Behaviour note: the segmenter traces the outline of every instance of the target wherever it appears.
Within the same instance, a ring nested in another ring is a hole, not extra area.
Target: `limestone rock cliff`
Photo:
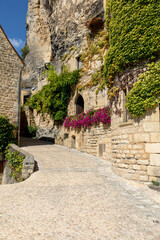
[[[27,31],[27,43],[29,47],[30,51],[26,58],[26,68],[24,72],[23,79],[23,87],[35,86],[37,83],[37,77],[39,73],[39,68],[47,62],[53,61],[55,67],[60,68],[61,64],[60,60],[67,50],[74,46],[80,47],[86,34],[85,23],[91,18],[96,16],[100,16],[104,19],[104,0],[37,0],[28,0],[28,9],[26,25]]]

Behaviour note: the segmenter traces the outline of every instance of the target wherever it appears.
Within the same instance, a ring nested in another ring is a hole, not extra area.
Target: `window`
[[[129,91],[130,90],[127,89],[123,90],[123,122],[128,122],[129,119],[131,119],[130,115],[128,111],[125,107],[126,101],[126,96],[128,95]]]
[[[84,101],[82,96],[80,95],[79,95],[76,102],[76,114],[80,114],[80,113],[84,112]]]
[[[77,63],[77,69],[81,69],[82,65],[81,57],[79,55],[76,59]]]

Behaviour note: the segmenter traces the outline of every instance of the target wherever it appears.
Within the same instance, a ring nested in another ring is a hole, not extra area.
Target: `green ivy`
[[[47,71],[44,73],[47,74],[47,78],[49,83],[47,85],[43,86],[42,90],[37,93],[30,98],[28,100],[26,104],[27,105],[31,108],[33,109],[37,109],[37,112],[44,114],[44,113],[48,113],[54,120],[59,121],[64,119],[67,114],[67,110],[69,101],[71,96],[71,92],[72,88],[76,85],[79,79],[80,75],[79,69],[72,72],[69,72],[64,66],[63,70],[60,75],[57,75],[57,74],[52,65],[51,65]]]
[[[5,159],[8,160],[8,164],[11,169],[11,175],[18,181],[22,181],[22,172],[23,162],[25,157],[20,155],[18,151],[12,151],[8,146],[8,148],[5,153]]]
[[[13,135],[13,130],[15,130],[15,126],[10,123],[8,118],[4,116],[0,116],[0,153],[4,153],[5,150],[9,143],[11,143],[15,142],[14,133]]]
[[[148,109],[153,108],[158,104],[160,103],[160,60],[159,62],[150,64],[149,66],[149,70],[144,73],[140,75],[138,81],[136,82],[131,90],[127,96],[127,100],[126,107],[131,114],[138,117],[145,114],[147,110]]]
[[[106,20],[107,30],[109,34],[109,48],[106,54],[105,59],[105,64],[104,69],[105,81],[110,89],[113,85],[113,77],[118,73],[122,73],[126,67],[127,67],[144,60],[152,61],[156,59],[160,56],[160,0],[108,0],[107,3]]]

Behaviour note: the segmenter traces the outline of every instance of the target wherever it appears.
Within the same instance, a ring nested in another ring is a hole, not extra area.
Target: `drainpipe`
[[[23,67],[22,67],[20,71],[19,72],[18,87],[18,104],[17,119],[17,136],[18,146],[20,146],[20,123],[21,109],[21,103],[20,99],[21,95],[21,79]]]

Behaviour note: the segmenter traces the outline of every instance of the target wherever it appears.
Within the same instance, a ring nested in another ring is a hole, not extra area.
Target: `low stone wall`
[[[24,161],[23,162],[22,175],[22,179],[25,180],[33,173],[35,169],[36,163],[33,156],[27,152],[21,149],[17,146],[15,144],[11,144],[10,148],[11,148],[13,152],[18,151],[20,155],[25,157]],[[9,166],[7,161],[6,163],[3,174],[2,180],[2,184],[9,184],[16,183],[16,181],[11,174],[11,170]]]
[[[85,152],[92,155],[103,158],[107,160],[111,161],[111,131],[110,127],[103,124],[99,124],[99,125],[92,126],[87,128],[83,128],[78,130],[74,130],[74,129],[68,131],[66,128],[62,127],[55,139],[55,143],[58,144],[66,146],[72,148],[74,148],[80,151]]]

